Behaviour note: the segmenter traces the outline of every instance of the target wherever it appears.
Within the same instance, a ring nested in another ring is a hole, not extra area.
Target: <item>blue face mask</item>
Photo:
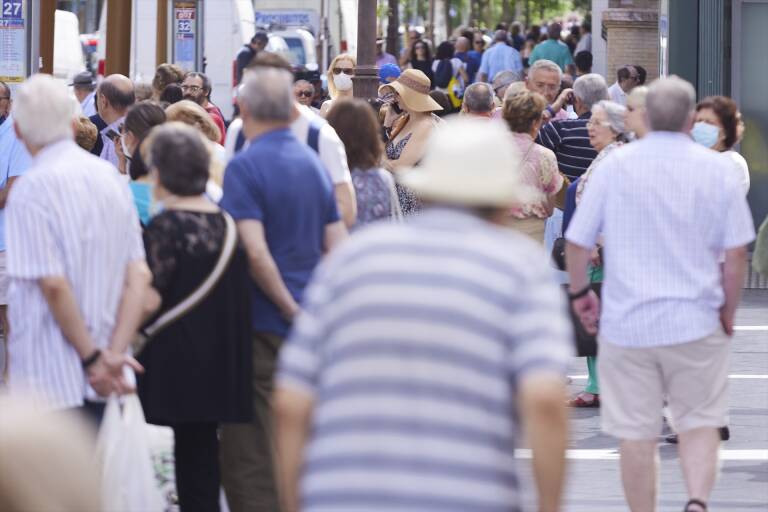
[[[691,132],[691,136],[693,137],[694,141],[708,148],[711,148],[715,146],[719,140],[720,132],[719,128],[708,123],[702,122],[696,122]]]

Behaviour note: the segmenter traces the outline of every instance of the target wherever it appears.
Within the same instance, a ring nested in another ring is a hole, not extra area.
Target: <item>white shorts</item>
[[[665,397],[668,401],[671,425],[675,431],[682,432],[701,427],[721,427],[727,424],[727,404],[728,370],[732,340],[719,328],[712,335],[697,341],[672,345],[646,348],[630,348],[616,345],[601,339],[599,344],[598,373],[600,377],[602,430],[608,434],[624,440],[646,440],[660,436],[662,425],[662,410]]]

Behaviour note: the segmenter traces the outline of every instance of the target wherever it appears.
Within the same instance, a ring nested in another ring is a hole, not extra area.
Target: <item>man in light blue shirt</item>
[[[662,427],[661,409],[667,401],[671,423],[679,435],[680,456],[690,500],[685,510],[704,510],[716,478],[720,437],[717,429],[726,424],[729,357],[735,314],[740,298],[749,244],[754,240],[754,226],[739,175],[725,156],[697,145],[689,136],[695,102],[695,89],[681,78],[673,77],[654,81],[647,94],[646,110],[652,133],[608,156],[593,172],[566,235],[571,304],[587,330],[596,333],[599,314],[599,347],[598,370],[601,381],[601,415],[603,431],[621,440],[621,471],[638,477],[623,479],[630,510],[655,510],[657,439]],[[604,241],[604,274],[602,305],[588,286],[586,269],[599,235]]]
[[[560,40],[562,28],[559,23],[553,23],[548,26],[548,39],[535,47],[529,58],[529,66],[534,64],[538,60],[544,59],[552,61],[559,65],[563,72],[568,72],[568,66],[575,67],[574,61],[569,48]],[[576,72],[571,72],[572,76]]]
[[[505,71],[523,71],[522,59],[518,51],[507,44],[507,32],[504,30],[496,30],[494,37],[494,44],[487,50],[483,53],[477,80],[479,82],[491,82],[498,72]]]
[[[98,103],[98,113],[107,125],[100,133],[103,144],[99,157],[111,163],[117,168],[118,161],[113,140],[120,131],[128,108],[135,103],[135,96],[133,82],[127,77],[117,74],[106,76],[100,84],[97,91],[96,99]]]
[[[10,115],[11,103],[11,91],[7,84],[0,80],[0,322],[3,332],[3,338],[7,339],[9,328],[7,317],[7,307],[8,277],[6,269],[6,252],[4,232],[4,211],[9,192],[15,180],[26,171],[30,164],[31,159],[25,147],[17,137],[13,128],[13,120]],[[0,351],[0,381],[3,381],[4,369],[4,347]]]

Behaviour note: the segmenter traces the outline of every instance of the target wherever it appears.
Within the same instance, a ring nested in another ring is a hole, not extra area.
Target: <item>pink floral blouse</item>
[[[563,183],[563,177],[558,171],[556,156],[552,151],[536,143],[529,134],[512,132],[512,136],[521,159],[521,169],[523,182],[542,193],[541,198],[532,203],[512,209],[511,213],[514,218],[521,219],[535,218],[546,219],[552,214],[553,208],[552,197],[558,193]]]

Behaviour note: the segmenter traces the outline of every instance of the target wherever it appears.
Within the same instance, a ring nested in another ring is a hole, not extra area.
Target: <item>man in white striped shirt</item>
[[[652,133],[609,156],[596,168],[568,230],[567,263],[572,304],[588,330],[596,333],[600,314],[600,371],[603,430],[621,440],[621,467],[626,497],[632,510],[653,511],[656,505],[656,443],[661,430],[663,401],[667,398],[674,427],[679,434],[679,451],[690,500],[685,511],[702,512],[714,484],[720,438],[717,429],[727,422],[727,375],[734,316],[740,297],[746,263],[747,246],[754,238],[754,225],[738,176],[726,158],[693,142],[688,133],[693,122],[694,88],[684,80],[675,77],[654,81],[647,95],[646,109]],[[592,248],[600,234],[604,239],[605,274],[602,305],[589,289],[586,270]]]
[[[66,88],[48,75],[35,75],[21,86],[14,107],[15,130],[33,158],[30,170],[13,188],[6,209],[6,217],[11,335],[9,342],[9,388],[12,393],[30,393],[43,407],[55,409],[84,407],[85,412],[98,419],[103,406],[95,400],[114,391],[121,392],[129,388],[123,375],[124,364],[139,365],[124,353],[139,324],[150,276],[145,262],[138,218],[128,187],[113,171],[110,164],[81,150],[72,140],[75,105]]]
[[[540,512],[559,511],[566,439],[563,372],[573,344],[563,302],[542,249],[519,233],[500,227],[512,204],[519,204],[519,185],[511,169],[515,158],[505,129],[487,121],[466,118],[449,122],[432,136],[423,164],[406,184],[431,205],[407,225],[378,225],[361,232],[330,255],[318,270],[302,304],[303,311],[281,353],[274,401],[279,426],[277,433],[284,510],[321,511],[519,512],[521,506],[513,450],[519,435],[518,417],[523,421],[533,453]]]

